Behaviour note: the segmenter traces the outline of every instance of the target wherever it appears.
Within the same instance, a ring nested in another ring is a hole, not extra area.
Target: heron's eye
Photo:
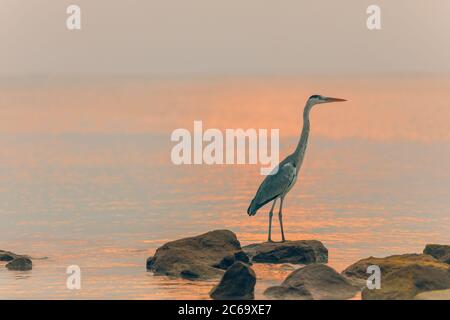
[[[318,95],[312,95],[312,97],[311,95],[309,99],[320,99],[320,96]]]

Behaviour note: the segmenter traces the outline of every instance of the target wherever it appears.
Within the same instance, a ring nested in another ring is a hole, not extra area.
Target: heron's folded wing
[[[276,174],[267,176],[261,185],[256,194],[255,199],[256,204],[260,207],[264,205],[284,193],[294,180],[296,174],[296,170],[294,166],[290,163],[286,163],[280,167]]]

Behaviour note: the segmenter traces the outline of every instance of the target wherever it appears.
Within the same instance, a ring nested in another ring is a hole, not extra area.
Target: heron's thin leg
[[[271,235],[271,229],[273,213],[274,208],[277,201],[277,199],[276,198],[273,202],[271,209],[269,213],[269,225],[268,238],[268,242],[272,242]]]
[[[282,238],[282,242],[285,242],[285,238],[284,234],[282,218],[282,209],[283,205],[284,197],[281,197],[279,212],[279,220],[281,231]]]

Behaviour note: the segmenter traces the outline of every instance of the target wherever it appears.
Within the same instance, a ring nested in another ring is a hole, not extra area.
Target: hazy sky
[[[450,0],[397,0],[393,1],[359,0],[328,1],[284,0],[278,1],[250,0],[69,0],[0,0],[0,75],[59,74],[85,73],[100,74],[122,73],[173,74],[320,74],[408,72],[450,73]],[[67,31],[65,23],[68,4],[79,4],[82,10],[82,31]],[[366,26],[366,10],[369,4],[379,4],[382,10],[382,31],[369,31]]]

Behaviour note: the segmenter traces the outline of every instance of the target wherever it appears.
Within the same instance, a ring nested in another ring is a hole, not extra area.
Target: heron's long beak
[[[325,100],[325,102],[343,102],[348,100],[345,99],[336,98],[330,97],[326,97]]]

